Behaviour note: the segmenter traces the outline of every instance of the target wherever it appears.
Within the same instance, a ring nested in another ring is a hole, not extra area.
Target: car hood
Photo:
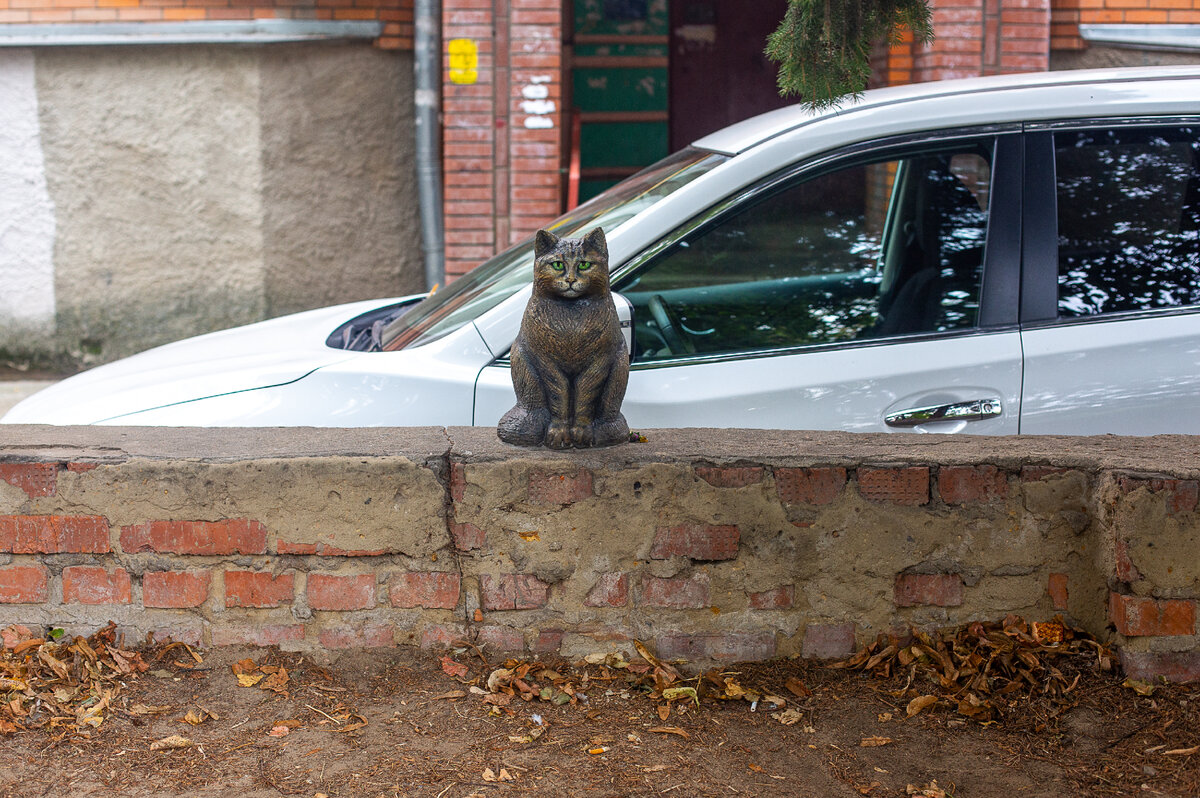
[[[397,298],[354,303],[304,312],[171,343],[107,365],[103,365],[61,381],[15,405],[0,421],[7,423],[91,424],[146,410],[231,393],[280,385],[301,379],[321,367],[348,359],[353,353],[326,346],[325,339],[337,327],[355,316],[408,298]]]

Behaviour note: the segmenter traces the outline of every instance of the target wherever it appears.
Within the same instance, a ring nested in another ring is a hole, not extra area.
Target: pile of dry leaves
[[[149,666],[140,653],[123,649],[115,643],[116,627],[112,623],[88,638],[76,637],[66,643],[60,629],[45,637],[36,637],[26,626],[9,626],[0,633],[3,643],[0,653],[0,735],[24,730],[43,729],[60,730],[65,734],[86,734],[99,727],[115,708],[115,702],[128,680],[147,670]]]
[[[1060,616],[1049,622],[1031,624],[1012,614],[1000,622],[975,622],[966,626],[931,634],[914,630],[907,639],[885,634],[850,658],[831,666],[859,671],[884,678],[907,673],[907,681],[901,689],[890,693],[896,697],[914,696],[906,708],[909,716],[936,704],[953,706],[960,715],[985,723],[1000,719],[1004,712],[1031,698],[1042,698],[1055,705],[1066,706],[1073,702],[1072,692],[1086,669],[1110,671],[1114,665],[1111,651],[1085,631],[1065,624]],[[935,691],[927,693],[913,686],[931,683]]]

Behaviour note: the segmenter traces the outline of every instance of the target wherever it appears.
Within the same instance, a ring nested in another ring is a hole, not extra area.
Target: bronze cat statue
[[[620,409],[627,385],[630,360],[610,290],[607,245],[603,231],[598,227],[580,239],[560,238],[542,229],[535,236],[533,293],[527,305],[519,332],[511,352],[511,372],[518,403],[499,421],[497,432],[501,441],[520,446],[545,446],[556,449],[607,446],[628,441],[629,429]]]

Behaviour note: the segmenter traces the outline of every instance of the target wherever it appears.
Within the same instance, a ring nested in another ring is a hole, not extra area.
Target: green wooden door
[[[668,67],[669,21],[667,0],[574,0],[571,86],[573,111],[579,114],[580,193],[581,202],[668,154]]]

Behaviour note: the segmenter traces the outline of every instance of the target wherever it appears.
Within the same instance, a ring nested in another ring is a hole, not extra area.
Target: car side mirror
[[[613,292],[611,294],[616,310],[621,329],[631,361],[633,357],[633,329],[634,309],[632,303],[619,293]]]

